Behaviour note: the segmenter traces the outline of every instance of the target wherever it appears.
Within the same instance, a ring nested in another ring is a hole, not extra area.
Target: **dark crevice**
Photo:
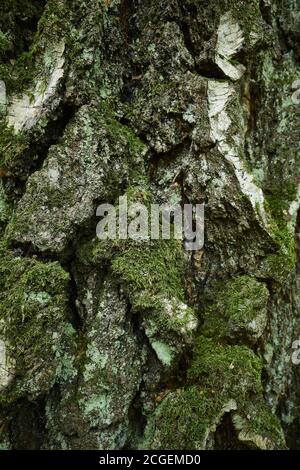
[[[148,162],[148,171],[150,178],[150,182],[155,182],[155,176],[158,168],[167,167],[173,162],[181,155],[185,152],[189,152],[191,144],[191,140],[189,136],[181,142],[167,152],[161,153],[152,152]]]
[[[139,85],[137,78],[142,75],[142,69],[140,64],[135,63],[132,59],[132,45],[135,39],[139,36],[139,31],[136,25],[135,19],[136,13],[136,6],[134,1],[130,0],[122,0],[119,9],[119,15],[121,26],[123,32],[125,45],[124,52],[126,54],[127,62],[127,66],[122,77],[123,85],[120,95],[120,101],[124,103],[131,102],[135,88]]]
[[[137,314],[132,311],[132,307],[128,299],[127,300],[126,321],[140,344],[141,350],[146,347],[147,351],[147,360],[144,366],[144,372],[149,371],[153,367],[157,369],[159,366],[159,361],[152,347],[149,339],[142,326],[142,314]],[[143,406],[141,396],[141,392],[145,386],[143,381],[131,403],[128,414],[131,430],[131,434],[123,448],[126,449],[132,449],[132,443],[142,437],[147,423],[146,419],[142,410]]]
[[[243,48],[241,48],[234,56],[234,61],[245,66],[247,69],[248,67],[248,63],[251,58],[251,57],[247,51]],[[262,47],[261,48],[262,50]],[[228,80],[228,77],[227,78]]]
[[[184,17],[188,16],[190,18],[197,18],[198,13],[197,2],[194,2],[197,4],[194,4],[190,2],[179,2],[182,15]]]
[[[260,0],[259,4],[261,15],[265,22],[270,26],[272,26],[273,22],[272,10],[271,5],[265,4],[267,3],[263,0]]]
[[[78,290],[76,280],[75,280],[73,267],[72,265],[66,266],[68,265],[62,265],[63,267],[68,273],[70,277],[69,290],[69,308],[71,312],[72,316],[72,321],[73,325],[76,330],[81,330],[83,327],[83,320],[79,314],[76,302],[79,296],[78,295]]]
[[[129,437],[126,442],[122,449],[123,450],[132,450],[136,449],[137,441],[143,437],[147,422],[145,415],[141,412],[143,405],[140,396],[140,391],[138,391],[136,395],[133,399],[128,411],[128,418],[130,425],[130,432]]]
[[[230,80],[226,75],[213,60],[204,61],[199,63],[200,64],[195,63],[194,68],[195,72],[201,76],[205,78],[221,80],[225,79]],[[187,23],[183,21],[179,23],[177,22],[180,28],[183,35],[185,45],[187,49],[195,61],[197,60],[197,53],[192,42],[190,34],[189,27]]]
[[[238,440],[236,429],[235,431],[230,413],[225,413],[220,424],[218,426],[214,436],[215,442],[214,450],[249,450],[250,447]]]
[[[31,153],[36,155],[37,157],[33,163],[29,170],[31,174],[35,171],[39,170],[42,166],[47,155],[50,147],[54,145],[58,144],[64,133],[67,126],[74,117],[78,109],[77,107],[73,105],[68,103],[64,103],[58,108],[57,113],[57,119],[50,121],[46,127],[44,133],[44,137],[40,143],[35,145],[36,146],[31,147]]]
[[[294,59],[297,64],[299,64],[300,53],[299,42],[299,29],[296,18],[298,13],[299,8],[295,4],[295,9],[289,10],[284,2],[279,2],[278,9],[276,12],[276,19],[277,33],[282,52],[282,54],[293,52],[294,54]],[[295,14],[294,18],[295,24],[293,24],[293,13]]]
[[[192,17],[196,18],[198,13],[196,7],[191,5],[187,6],[183,3],[184,4],[180,4],[181,18],[182,18],[180,22],[179,21],[179,26],[182,32],[184,40],[185,45],[187,49],[193,58],[196,59],[198,54],[197,53],[191,37],[190,30],[189,26],[185,19],[188,15],[189,18]]]
[[[134,93],[136,89],[137,89],[139,85],[139,81],[135,78],[141,76],[141,69],[135,65],[134,69],[134,73],[129,73],[129,75],[127,71],[126,75],[123,75],[123,86],[120,95],[120,101],[123,103],[129,103],[133,101],[134,97]]]
[[[34,246],[32,242],[21,242],[12,240],[9,242],[9,246],[15,255],[19,257],[36,259],[37,260],[45,263],[58,261],[57,256],[50,252],[45,251],[41,252]]]
[[[121,25],[124,35],[126,39],[126,46],[130,45],[137,33],[137,30],[134,19],[135,15],[135,5],[133,0],[122,0],[119,9],[119,16]]]
[[[36,401],[30,402],[26,399],[18,401],[11,409],[11,413],[8,419],[8,425],[11,443],[14,450],[39,450],[43,442],[46,433],[45,424],[45,400],[43,397],[39,397]]]
[[[179,22],[181,23],[177,23],[179,26],[183,35],[185,45],[187,49],[191,55],[195,60],[196,56],[196,52],[192,41],[191,38],[188,24],[184,21]]]
[[[210,62],[202,62],[198,65],[196,67],[196,72],[200,75],[206,78],[220,80],[226,80],[231,81],[229,77],[223,72],[217,64],[212,61],[208,61]]]
[[[0,8],[0,28],[6,37],[13,39],[12,47],[8,47],[7,51],[1,51],[1,59],[5,61],[16,60],[18,56],[29,51],[38,26],[38,22],[43,13],[46,2],[46,0],[32,0],[29,2],[24,2],[20,5],[15,5],[16,2],[12,2],[7,0],[2,0]]]
[[[141,392],[147,390],[147,392],[154,396],[161,396],[161,400],[169,392],[185,385],[187,380],[187,372],[192,356],[192,351],[187,349],[183,353],[178,360],[177,364],[169,372],[165,371],[158,358],[142,325],[143,316],[147,315],[151,315],[151,312],[140,312],[137,314],[132,311],[132,306],[128,300],[127,314],[126,315],[127,322],[141,345],[141,349],[146,346],[148,354],[146,363],[143,369],[149,373],[153,372],[154,377],[158,372],[161,378],[151,390],[148,390],[144,380],[142,383],[136,395],[132,401],[129,411],[129,417],[131,428],[131,434],[123,449],[132,449],[137,440],[143,437],[144,432],[147,422],[146,418],[142,410],[143,406],[143,402],[141,398]]]
[[[196,73],[205,78],[220,80],[224,80],[225,79],[230,80],[226,75],[212,59],[211,60],[203,61],[197,64],[199,54],[195,47],[191,37],[190,30],[188,23],[184,19],[180,21],[181,22],[176,21],[180,28],[183,36],[185,45],[187,49],[193,58],[195,62],[194,68]],[[197,17],[197,9],[191,5],[187,6],[185,5],[181,5],[181,9],[183,17],[184,18],[187,14],[192,17]]]
[[[282,55],[286,54],[286,53],[290,52],[291,48],[289,47],[287,34],[286,33],[283,29],[280,23],[280,19],[277,17],[276,19],[277,33],[280,46]]]

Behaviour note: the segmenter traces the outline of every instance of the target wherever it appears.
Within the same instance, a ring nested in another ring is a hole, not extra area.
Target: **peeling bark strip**
[[[300,15],[298,1],[165,0],[72,0],[22,1],[2,0],[0,8],[0,448],[4,449],[287,449],[300,448],[300,369],[295,360],[295,346],[300,338],[300,233],[300,151],[299,147],[300,109],[296,96],[300,73]],[[101,203],[116,206],[120,198],[149,209],[154,204],[164,207],[205,204],[205,242],[201,250],[188,252],[180,239],[98,239],[96,209]]]
[[[14,128],[15,133],[22,131],[31,129],[47,111],[49,112],[50,107],[49,103],[52,97],[56,94],[58,85],[60,80],[63,76],[63,71],[64,59],[63,55],[65,46],[63,42],[62,42],[56,46],[53,51],[49,50],[48,53],[54,56],[49,60],[53,61],[53,69],[48,77],[45,75],[41,81],[36,83],[33,90],[26,90],[21,98],[13,98],[10,106],[8,110],[8,126]]]
[[[213,141],[217,143],[218,149],[233,166],[237,178],[240,184],[242,192],[248,197],[254,209],[257,208],[265,223],[266,219],[264,204],[264,197],[262,189],[257,186],[253,180],[253,176],[248,173],[243,162],[239,156],[239,152],[243,152],[244,144],[239,134],[235,135],[231,128],[232,122],[226,111],[226,108],[232,95],[234,95],[235,91],[234,87],[228,84],[210,80],[208,84],[209,115],[211,128],[211,137]],[[230,141],[233,141],[233,145],[230,145]]]

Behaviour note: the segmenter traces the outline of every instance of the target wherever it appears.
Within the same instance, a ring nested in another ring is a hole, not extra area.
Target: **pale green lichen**
[[[174,354],[170,346],[159,341],[152,341],[151,344],[152,347],[156,353],[159,359],[162,363],[163,364],[167,366],[170,366],[172,362],[172,358]]]

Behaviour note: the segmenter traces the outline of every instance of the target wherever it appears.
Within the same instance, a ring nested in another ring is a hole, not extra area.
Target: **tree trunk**
[[[300,364],[299,229],[300,225],[299,92],[299,0],[210,0],[89,0],[3,0],[0,7],[0,218],[0,444],[3,449],[283,449],[300,447]],[[191,251],[174,236],[169,240],[98,239],[96,209],[102,202],[117,206],[120,196],[126,196],[129,204],[205,204],[205,238],[203,248]]]

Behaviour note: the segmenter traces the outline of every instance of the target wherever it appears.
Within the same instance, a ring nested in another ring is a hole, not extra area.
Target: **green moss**
[[[5,169],[9,169],[12,163],[20,158],[23,153],[28,147],[29,143],[27,138],[24,134],[18,133],[14,133],[13,129],[7,126],[4,120],[0,120],[0,168]]]
[[[46,2],[45,7],[37,25],[37,31],[34,40],[33,44],[33,48],[34,52],[38,52],[39,45],[44,48],[47,42],[58,41],[64,37],[69,34],[68,25],[68,19],[70,11],[65,2],[60,0],[51,0]]]
[[[167,240],[120,240],[118,238],[114,240],[100,240],[96,238],[80,245],[77,254],[80,267],[87,266],[88,270],[90,265],[105,267],[111,276],[115,283],[119,284],[123,293],[128,297],[132,313],[142,313],[145,332],[160,361],[166,366],[173,365],[187,344],[191,343],[192,337],[197,325],[197,319],[192,309],[185,304],[185,296],[184,274],[186,267],[186,259],[181,241],[173,239]],[[139,202],[149,206],[153,196],[146,185],[130,186],[126,193],[129,208],[132,202]]]
[[[271,413],[264,401],[262,393],[263,389],[261,382],[262,365],[260,360],[248,347],[223,345],[200,335],[195,344],[193,361],[188,372],[188,385],[186,389],[179,389],[168,394],[151,417],[146,428],[145,439],[141,446],[148,449],[206,449],[225,413],[231,413],[233,424],[238,433],[238,439],[251,448],[268,449],[285,449],[284,436],[278,420]]]
[[[284,223],[285,219],[285,213],[289,208],[290,204],[295,200],[297,193],[297,185],[292,182],[285,181],[284,185],[276,184],[276,187],[272,186],[265,187],[267,208],[271,213],[274,219],[280,223]]]
[[[16,377],[3,397],[4,403],[16,399],[25,392],[35,394],[49,389],[55,380],[66,380],[73,375],[71,348],[75,337],[75,331],[71,325],[68,310],[68,290],[69,276],[57,262],[49,263],[43,263],[36,260],[16,257],[5,249],[2,244],[1,250],[0,273],[0,297],[1,335],[7,345],[8,356],[14,359]]]
[[[266,321],[267,306],[269,297],[269,293],[267,288],[264,284],[249,276],[241,276],[230,281],[217,293],[214,305],[206,312],[204,325],[202,329],[202,334],[209,337],[222,338],[230,338],[231,340],[247,342],[252,339],[255,340],[263,333]]]
[[[145,439],[143,443],[143,448],[159,450],[196,450],[204,449],[209,434],[215,430],[219,420],[226,409],[226,405],[215,396],[214,398],[209,391],[193,386],[185,390],[179,389],[175,392],[169,394],[159,407],[146,428]],[[227,404],[229,410],[233,404]]]
[[[17,60],[12,63],[6,64],[0,64],[0,78],[5,81],[7,92],[8,94],[19,93],[24,90],[32,83],[33,79],[36,75],[36,71],[34,65],[34,60],[31,52],[24,52],[19,56]]]
[[[279,282],[284,282],[292,271],[295,269],[296,261],[296,246],[294,236],[288,225],[287,213],[291,203],[295,200],[297,191],[295,183],[285,181],[284,186],[280,184],[269,186],[265,189],[266,197],[265,207],[272,217],[270,224],[270,228],[277,248],[276,252],[269,255],[263,260],[263,270],[265,274]]]
[[[207,444],[213,440],[213,436],[225,413],[231,413],[232,420],[242,446],[246,445],[252,449],[286,449],[283,431],[278,420],[270,411],[261,398],[249,399],[245,406],[239,408],[235,400],[226,398],[220,394],[213,394],[209,389],[192,386],[184,390],[179,389],[169,394],[159,406],[147,425],[144,439],[141,448],[160,450],[198,450],[207,449]]]
[[[112,272],[123,286],[133,303],[137,302],[139,307],[148,308],[153,301],[155,302],[160,296],[164,298],[176,298],[180,300],[184,299],[183,279],[184,263],[184,256],[181,241],[173,240],[158,240],[144,243],[129,244],[120,254],[115,257],[112,263]]]
[[[262,365],[260,360],[249,347],[241,346],[231,346],[218,344],[214,340],[200,336],[195,341],[193,360],[190,368],[188,372],[188,377],[191,382],[195,382],[199,381],[204,385],[208,387],[215,393],[220,393],[225,394],[241,403],[245,401],[251,393],[262,393],[261,377]]]
[[[296,245],[294,235],[285,223],[279,221],[277,222],[273,222],[272,226],[274,239],[277,244],[278,248],[277,252],[269,255],[264,258],[262,268],[263,272],[273,279],[281,283],[284,283],[290,274],[294,271],[296,264]]]
[[[12,43],[9,38],[7,33],[3,33],[0,29],[0,60],[3,59],[8,52],[11,51],[12,47]]]
[[[99,120],[108,133],[109,138],[118,145],[122,145],[123,147],[128,148],[128,152],[130,156],[129,169],[130,185],[133,185],[133,192],[136,186],[147,186],[144,164],[144,158],[147,151],[147,147],[135,133],[127,126],[119,122],[115,117],[114,104],[113,100],[108,99],[106,100],[101,100],[95,112]]]
[[[144,169],[144,157],[146,153],[147,149],[145,145],[134,133],[130,128],[126,126],[121,124],[116,120],[106,115],[104,126],[108,132],[111,137],[116,140],[121,144],[128,148],[129,154],[131,157],[129,163],[129,180],[131,185],[145,185],[146,179]],[[130,197],[130,194],[127,195]]]
[[[146,147],[143,142],[139,139],[129,127],[120,123],[112,117],[106,114],[105,127],[109,132],[113,138],[121,141],[125,140],[130,149],[133,154],[139,154],[144,155]]]
[[[251,444],[254,448],[258,448],[263,450],[286,449],[284,434],[278,418],[270,412],[270,410],[263,400],[254,399],[248,402],[245,407],[233,415],[233,424],[238,433],[238,436],[241,441]]]

